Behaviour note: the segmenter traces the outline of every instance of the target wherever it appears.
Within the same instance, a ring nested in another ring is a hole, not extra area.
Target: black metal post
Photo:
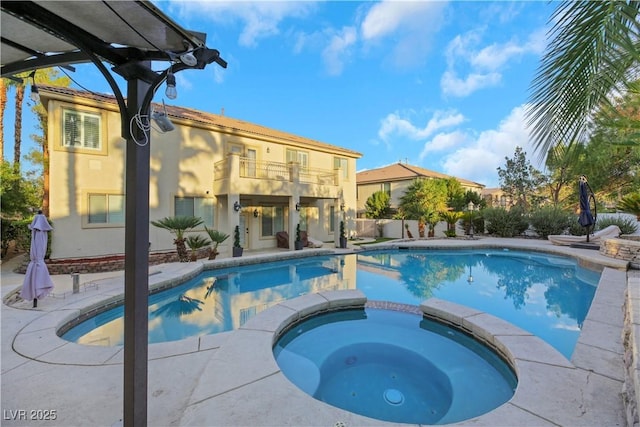
[[[124,311],[125,319],[124,342],[124,404],[123,421],[125,427],[147,426],[148,351],[148,323],[149,209],[150,145],[150,136],[134,125],[126,142],[126,193],[125,258],[125,296]],[[152,88],[150,84],[137,78],[128,79],[127,94],[127,114],[122,116],[123,120],[131,120],[136,114],[149,115],[149,105],[144,105],[144,98]],[[142,63],[150,67],[150,61]]]

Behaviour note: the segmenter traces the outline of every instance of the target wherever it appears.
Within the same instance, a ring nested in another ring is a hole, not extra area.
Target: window
[[[205,226],[212,228],[214,227],[214,200],[210,198],[192,197],[175,197],[174,208],[175,216],[192,216],[201,218]]]
[[[387,182],[382,184],[383,188],[383,190],[390,198],[391,194],[391,186],[389,182]]]
[[[308,224],[307,211],[303,206],[300,211],[299,219],[300,229],[303,231],[308,231]]]
[[[261,226],[261,237],[267,237],[274,236],[279,231],[285,231],[284,224],[285,224],[284,217],[284,207],[280,206],[272,206],[268,207],[262,207]]]
[[[125,196],[117,194],[88,194],[88,224],[125,224]]]
[[[299,163],[302,168],[308,168],[308,152],[300,151],[292,149],[286,149],[286,159],[287,163],[291,162],[295,162]]]
[[[62,144],[64,147],[88,149],[91,150],[102,150],[101,137],[101,116],[98,114],[69,110],[63,110],[63,133]]]
[[[334,169],[341,169],[342,172],[342,176],[345,181],[348,177],[348,162],[346,158],[334,157]]]
[[[329,232],[334,232],[335,228],[335,206],[330,206],[329,219]]]

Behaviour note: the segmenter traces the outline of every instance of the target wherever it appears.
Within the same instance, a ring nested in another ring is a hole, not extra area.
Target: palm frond
[[[531,86],[532,93],[527,111],[527,119],[535,146],[541,155],[559,142],[570,144],[583,141],[588,131],[588,124],[598,110],[611,103],[611,96],[626,90],[630,81],[635,80],[632,74],[639,61],[640,25],[637,20],[640,3],[633,1],[565,1],[560,4],[550,19],[555,23],[548,34],[551,40]]]

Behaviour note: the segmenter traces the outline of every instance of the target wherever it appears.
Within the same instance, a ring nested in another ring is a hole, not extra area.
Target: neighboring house
[[[338,241],[339,221],[344,218],[348,228],[353,227],[356,201],[356,160],[361,157],[360,153],[229,117],[167,105],[166,112],[176,129],[164,133],[152,122],[149,129],[151,143],[150,178],[150,220],[157,220],[168,216],[191,215],[201,217],[209,228],[217,229],[232,236],[219,248],[221,254],[230,255],[235,225],[240,225],[242,246],[247,250],[275,248],[277,244],[275,236],[278,231],[287,231],[293,243],[297,223],[313,238],[327,242]],[[50,160],[50,219],[54,225],[51,259],[106,256],[124,253],[125,183],[125,141],[121,135],[121,122],[115,97],[60,87],[39,86],[41,99],[48,113],[48,140]],[[150,225],[150,252],[174,250],[173,234]],[[150,125],[144,117],[125,126]],[[146,139],[136,143],[147,144]]]
[[[375,169],[367,170],[357,173],[356,177],[357,187],[357,217],[364,217],[366,209],[365,205],[368,198],[374,193],[378,191],[385,191],[390,197],[390,205],[392,209],[397,209],[401,198],[405,193],[410,184],[417,178],[440,178],[447,179],[452,178],[451,176],[408,164],[397,163],[384,167]],[[479,194],[483,191],[484,185],[471,181],[453,176],[460,183],[464,191],[471,190]]]
[[[508,195],[500,188],[485,188],[482,192],[482,197],[486,202],[488,207],[499,207],[504,208],[508,210],[513,204],[512,198]]]

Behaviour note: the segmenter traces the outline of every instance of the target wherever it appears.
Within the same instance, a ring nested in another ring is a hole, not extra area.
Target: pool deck
[[[420,308],[424,312],[458,323],[497,347],[514,363],[519,377],[518,390],[510,401],[490,413],[455,425],[486,426],[626,426],[621,394],[623,382],[622,308],[627,288],[627,276],[640,277],[637,271],[624,272],[627,263],[602,256],[598,251],[557,246],[543,240],[483,238],[474,240],[444,239],[403,241],[400,246],[453,247],[485,247],[539,250],[578,257],[582,262],[606,266],[571,361],[537,338],[495,317],[458,305],[434,299],[425,301]],[[361,305],[367,299],[358,291],[329,291],[285,301],[257,315],[236,331],[149,346],[148,381],[148,425],[156,426],[380,426],[392,424],[352,414],[315,400],[290,383],[279,370],[271,352],[274,334],[299,317],[327,307]],[[120,299],[124,288],[123,272],[81,275],[80,293],[72,294],[72,278],[68,275],[52,276],[56,285],[54,295],[39,301],[38,308],[33,309],[30,302],[12,302],[1,307],[1,387],[2,425],[121,426],[123,402],[123,347],[90,347],[67,342],[56,336],[56,328],[92,307]],[[167,264],[150,267],[150,287],[165,287],[198,273],[203,268],[203,262]],[[3,301],[21,287],[24,276],[12,272],[16,259],[1,265],[1,286]],[[314,254],[328,250],[305,249],[302,253],[292,251],[244,255],[241,259],[228,259],[205,262],[225,264]],[[34,419],[53,413],[56,419],[47,421]],[[331,253],[348,253],[352,250],[329,249]]]

